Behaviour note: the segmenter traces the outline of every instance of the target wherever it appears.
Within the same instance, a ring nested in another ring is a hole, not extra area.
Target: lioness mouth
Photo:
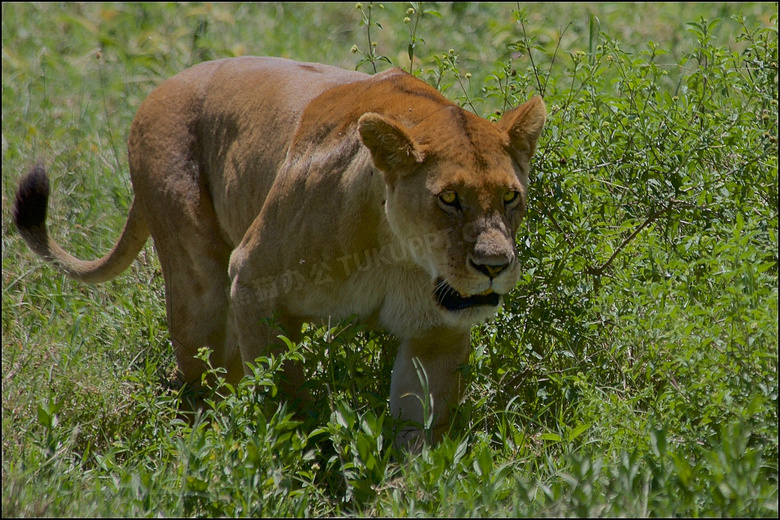
[[[500,296],[496,293],[489,290],[481,294],[468,296],[464,296],[459,293],[443,279],[439,278],[436,282],[434,294],[439,304],[448,310],[453,311],[464,309],[469,307],[481,305],[498,306],[500,301]]]

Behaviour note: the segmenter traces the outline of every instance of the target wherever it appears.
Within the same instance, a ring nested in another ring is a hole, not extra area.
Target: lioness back
[[[202,63],[182,72],[163,83],[142,103],[132,124],[129,145],[133,183],[172,183],[176,179],[149,179],[145,172],[160,163],[156,153],[168,153],[172,150],[187,151],[187,156],[172,158],[178,160],[198,160],[200,181],[208,185],[214,209],[218,215],[225,237],[235,246],[260,210],[287,151],[304,109],[310,101],[327,89],[337,85],[367,78],[367,74],[314,63],[302,63],[280,58],[266,57],[239,57]],[[161,175],[182,175],[182,169],[172,168]],[[149,134],[164,138],[156,144],[148,141]],[[255,146],[242,146],[252,142]]]

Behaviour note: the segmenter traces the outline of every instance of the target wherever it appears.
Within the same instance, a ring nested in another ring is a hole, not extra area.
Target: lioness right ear
[[[366,113],[358,120],[358,130],[363,144],[370,150],[375,166],[387,174],[393,179],[394,173],[398,171],[408,171],[424,161],[424,153],[401,125],[394,121],[377,113]]]

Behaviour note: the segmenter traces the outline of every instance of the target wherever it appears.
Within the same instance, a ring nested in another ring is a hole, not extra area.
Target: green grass
[[[268,4],[2,4],[3,203],[2,498],[4,516],[259,516],[489,516],[777,516],[777,218],[777,4],[528,4],[424,4],[411,13],[409,4]],[[274,390],[279,359],[272,359],[235,388],[216,388],[225,397],[192,422],[182,420],[179,392],[168,383],[175,364],[167,336],[162,279],[151,241],[125,274],[101,286],[74,283],[33,257],[9,221],[16,181],[37,160],[43,160],[53,179],[49,229],[67,250],[90,259],[106,252],[119,234],[132,196],[124,144],[135,109],[154,87],[176,72],[203,60],[244,54],[276,55],[370,71],[414,64],[414,73],[483,117],[494,117],[536,93],[543,93],[550,115],[533,168],[528,215],[518,235],[524,276],[496,319],[472,331],[473,355],[464,370],[471,384],[448,439],[411,459],[392,448],[392,423],[387,405],[394,339],[339,325],[314,324],[289,355],[305,357],[319,406],[303,421],[295,420]]]

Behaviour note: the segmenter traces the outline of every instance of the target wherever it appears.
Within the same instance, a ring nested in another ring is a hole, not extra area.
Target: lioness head
[[[431,281],[430,291],[448,324],[469,326],[490,316],[501,303],[501,297],[513,288],[519,277],[515,235],[525,210],[529,165],[546,118],[545,105],[540,97],[535,97],[507,114],[497,123],[492,123],[454,105],[445,106],[411,128],[396,119],[375,113],[366,113],[360,118],[358,127],[362,142],[370,150],[375,166],[382,171],[386,186],[385,210],[390,227],[398,239],[407,245],[414,261],[429,273]]]

